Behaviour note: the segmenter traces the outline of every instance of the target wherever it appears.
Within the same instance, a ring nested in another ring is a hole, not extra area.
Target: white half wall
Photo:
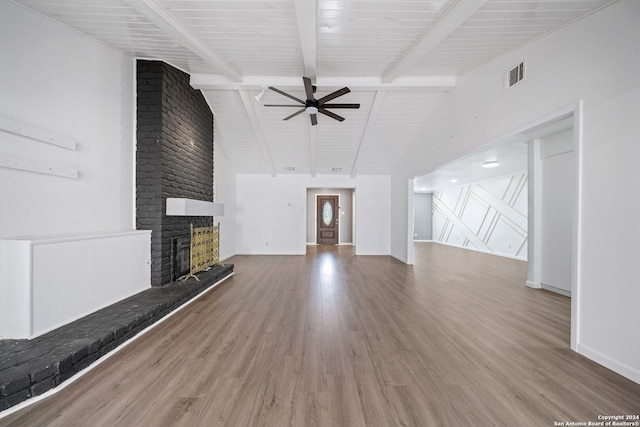
[[[355,219],[354,223],[356,240],[356,255],[390,255],[390,178],[386,176],[361,176],[354,178],[341,175],[319,175],[315,177],[296,175],[282,175],[281,176],[237,174],[236,224],[236,246],[238,254],[297,254],[302,255],[306,253],[307,222],[307,188],[353,188],[355,197]]]
[[[527,231],[528,227],[527,208],[527,172],[518,173],[473,184],[455,187],[433,193],[433,241],[474,250],[523,260],[527,260]]]
[[[0,159],[18,159],[42,165],[78,169],[78,179],[73,179],[0,167],[0,236],[35,235],[101,231],[131,230],[134,226],[134,84],[135,80],[133,60],[89,38],[4,0],[0,5],[0,57],[3,65],[0,69],[0,117],[77,140],[76,150],[62,148],[0,130]]]
[[[29,339],[45,333],[137,293],[150,287],[151,279],[150,241],[151,231],[127,231],[122,232],[95,234],[81,234],[53,237],[34,236],[0,240],[0,338]]]
[[[640,73],[628,71],[640,69],[640,52],[637,47],[640,36],[640,1],[621,0],[551,34],[510,52],[463,76],[454,90],[443,96],[441,104],[432,111],[414,144],[399,164],[396,174],[406,177],[422,175],[475,149],[500,142],[501,138],[532,125],[581,101],[581,128],[576,130],[578,137],[578,190],[576,236],[577,242],[575,310],[572,314],[578,318],[573,326],[577,351],[629,378],[640,383],[640,340],[636,339],[640,326],[637,314],[640,291],[635,265],[640,257],[640,248],[633,237],[640,235],[640,199],[628,195],[640,192],[640,119]],[[510,89],[503,88],[503,73],[526,58],[526,79]],[[403,234],[402,225],[396,225],[394,216],[392,234]]]

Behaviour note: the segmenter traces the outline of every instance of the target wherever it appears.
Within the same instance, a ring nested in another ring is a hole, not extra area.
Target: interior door
[[[338,215],[339,208],[338,205],[338,196],[322,195],[318,195],[316,200],[317,212],[317,231],[316,240],[317,244],[338,244],[339,240],[338,229],[339,224]]]

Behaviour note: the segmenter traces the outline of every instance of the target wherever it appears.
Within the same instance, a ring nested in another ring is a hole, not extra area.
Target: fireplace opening
[[[190,237],[187,236],[183,237],[173,238],[171,241],[171,281],[175,281],[185,275],[190,274]]]

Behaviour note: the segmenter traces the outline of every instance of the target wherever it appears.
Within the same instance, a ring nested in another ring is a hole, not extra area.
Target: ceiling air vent
[[[525,75],[525,65],[523,61],[505,74],[505,88],[509,88],[513,86],[524,79]]]

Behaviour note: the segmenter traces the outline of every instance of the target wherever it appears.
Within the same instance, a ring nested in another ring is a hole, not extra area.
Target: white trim
[[[1,237],[0,240],[3,243],[7,243],[11,244],[16,243],[24,244],[26,242],[33,246],[37,245],[52,244],[85,240],[101,239],[113,237],[118,237],[132,235],[136,235],[151,234],[152,230],[126,230],[128,231],[105,232],[79,233],[75,233],[55,235],[42,235],[7,237]]]
[[[571,292],[566,290],[549,285],[543,284],[541,284],[541,288],[547,291],[555,293],[563,296],[570,297],[571,297]]]
[[[493,255],[505,258],[508,258],[520,261],[527,261],[527,257],[519,257],[511,255],[494,252],[482,250],[480,249],[461,246],[443,242],[433,240],[432,243],[436,243],[442,245],[463,249],[486,254]]]
[[[392,82],[384,83],[379,76],[365,76],[361,77],[345,76],[317,77],[315,84],[325,90],[338,89],[345,86],[362,91],[401,91],[406,92],[417,91],[440,92],[450,91],[455,88],[457,79],[455,75],[443,75],[439,76],[410,76],[398,77]],[[242,81],[233,81],[223,75],[190,73],[190,84],[194,89],[207,90],[225,90],[258,89],[264,86],[275,86],[282,90],[300,90],[301,84],[300,77],[250,76],[242,76]]]
[[[538,282],[535,282],[527,280],[525,283],[526,283],[526,286],[535,289],[542,289],[542,285]]]
[[[38,402],[62,390],[82,377],[124,348],[189,305],[229,278],[233,276],[234,272],[231,273],[185,303],[156,322],[146,328],[108,353],[104,355],[95,361],[86,368],[77,373],[58,386],[42,394],[22,402],[4,411],[0,412],[0,419],[10,415],[22,409]]]
[[[28,124],[16,121],[7,117],[0,116],[0,131],[6,132],[41,142],[70,150],[76,150],[77,142],[75,139],[46,130],[41,129]]]
[[[584,189],[582,168],[583,160],[582,148],[583,140],[583,101],[581,100],[572,106],[573,118],[573,138],[575,170],[575,187],[573,204],[572,227],[572,240],[571,293],[572,297],[571,302],[571,349],[577,352],[580,339],[580,326],[581,322],[580,309],[581,305],[580,298],[581,279],[580,274],[580,262],[582,249],[581,240],[582,216],[582,189]],[[640,377],[636,376],[636,380]]]
[[[39,173],[73,179],[78,179],[78,169],[63,166],[32,161],[27,159],[7,156],[3,156],[0,160],[0,167],[30,172]]]
[[[610,357],[579,342],[576,351],[584,356],[609,369],[639,384],[640,384],[640,371],[624,363]]]
[[[409,265],[406,258],[400,257],[396,255],[391,254],[388,256],[390,256],[395,259],[405,264]]]
[[[414,246],[412,240],[414,235],[415,223],[415,207],[414,190],[413,192],[414,184],[414,179],[410,178],[407,182],[408,187],[407,198],[408,203],[407,204],[407,225],[406,234],[407,250],[407,258],[406,265],[414,265]]]

